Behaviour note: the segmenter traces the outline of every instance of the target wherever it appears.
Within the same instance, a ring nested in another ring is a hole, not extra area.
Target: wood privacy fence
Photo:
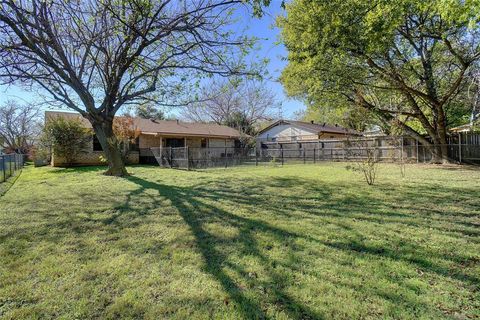
[[[4,182],[16,172],[23,168],[24,162],[24,155],[20,154],[6,154],[4,155],[0,155],[0,182]]]
[[[208,148],[186,147],[172,148],[168,147],[160,148],[151,148],[150,151],[160,166],[172,168],[197,169],[215,167],[229,167],[239,165],[256,165],[264,163],[275,163],[279,164],[292,163],[314,163],[322,161],[360,161],[366,159],[373,154],[376,161],[383,162],[426,163],[432,160],[434,152],[430,147],[422,145],[416,140],[409,137],[378,137],[349,140],[329,140],[310,142],[282,142],[263,144],[261,148],[244,148],[222,147]],[[480,164],[480,139],[478,134],[475,138],[465,135],[459,139],[452,139],[447,146],[448,158],[453,162],[475,164]]]

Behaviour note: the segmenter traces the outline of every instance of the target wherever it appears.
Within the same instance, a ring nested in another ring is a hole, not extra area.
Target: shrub
[[[75,118],[56,117],[47,120],[43,132],[42,139],[41,139],[43,146],[52,150],[55,156],[63,157],[67,166],[71,166],[78,155],[85,151],[92,137],[90,130],[84,127],[84,126],[80,120]]]

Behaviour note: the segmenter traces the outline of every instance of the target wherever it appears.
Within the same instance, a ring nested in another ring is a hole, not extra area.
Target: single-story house
[[[133,124],[138,134],[136,141],[132,146],[128,161],[130,164],[145,163],[152,163],[156,161],[150,148],[165,148],[188,147],[193,149],[210,148],[217,148],[223,152],[224,148],[230,148],[239,147],[241,134],[238,130],[229,127],[211,123],[197,123],[183,122],[176,120],[162,120],[146,119],[134,117]],[[100,159],[103,152],[100,143],[93,133],[92,129],[92,139],[88,148],[75,163],[78,165],[97,165],[101,163]],[[86,128],[92,128],[90,122],[77,113],[45,111],[45,121],[57,117],[72,117],[77,118],[84,124]],[[53,166],[60,166],[64,164],[64,160],[52,154],[52,160],[51,162]]]
[[[473,124],[473,126],[470,122],[469,124],[462,125],[448,129],[452,133],[466,133],[474,131],[474,129],[480,127],[480,124]]]
[[[298,142],[317,142],[321,140],[338,140],[345,139],[350,136],[360,137],[362,135],[354,130],[335,125],[329,125],[325,123],[320,124],[313,121],[308,122],[289,120],[278,120],[260,131],[257,136],[257,142],[258,146],[262,145]]]

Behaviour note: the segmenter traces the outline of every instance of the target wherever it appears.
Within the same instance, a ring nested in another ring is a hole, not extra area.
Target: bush
[[[56,117],[47,120],[43,132],[41,140],[43,148],[47,148],[52,151],[55,156],[63,157],[67,165],[72,165],[75,159],[87,148],[92,136],[91,131],[84,127],[84,126],[80,120],[75,118]]]

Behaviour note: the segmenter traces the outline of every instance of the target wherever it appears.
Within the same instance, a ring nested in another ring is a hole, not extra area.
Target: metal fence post
[[[187,165],[187,170],[190,170],[190,161],[189,152],[189,148],[188,146],[184,147],[186,148],[186,158],[187,162],[186,167]]]
[[[255,148],[254,152],[255,150],[255,165],[258,166],[258,161],[257,148]]]
[[[281,161],[283,167],[284,164],[284,155],[283,146],[281,149]]]
[[[419,142],[417,138],[416,143],[416,162],[419,163]]]
[[[314,148],[313,151],[313,161],[315,165],[316,162],[316,148]]]
[[[225,161],[225,168],[227,168],[228,159],[227,158],[227,149],[226,145],[224,149]]]
[[[305,148],[303,148],[303,161],[304,165],[306,162],[306,155]]]
[[[461,165],[462,161],[462,147],[461,134],[459,131],[459,144],[458,142],[459,148],[459,162]]]

